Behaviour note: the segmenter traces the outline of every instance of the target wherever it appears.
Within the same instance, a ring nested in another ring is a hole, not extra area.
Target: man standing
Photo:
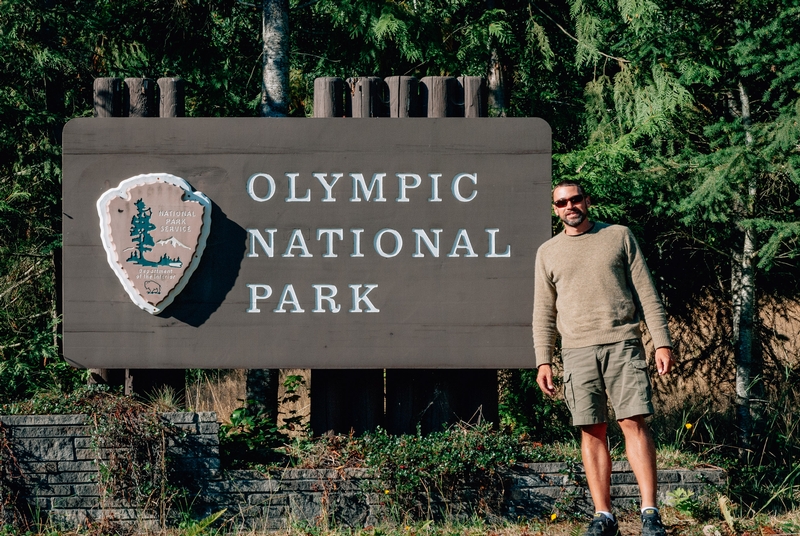
[[[618,524],[611,510],[610,482],[611,461],[607,443],[607,402],[609,397],[625,438],[626,454],[640,488],[643,536],[665,536],[665,532],[656,504],[657,481],[654,443],[644,417],[652,414],[651,388],[641,336],[640,320],[644,320],[656,348],[655,359],[659,375],[669,373],[673,363],[672,346],[663,307],[637,242],[627,227],[590,221],[587,216],[591,200],[577,181],[562,181],[553,190],[553,203],[556,213],[564,224],[564,231],[543,244],[538,250],[536,260],[533,330],[538,385],[546,395],[555,396],[551,364],[557,334],[561,335],[564,376],[564,394],[575,426],[580,427],[582,459],[589,489],[596,511],[587,531],[586,536],[612,536],[618,534]]]

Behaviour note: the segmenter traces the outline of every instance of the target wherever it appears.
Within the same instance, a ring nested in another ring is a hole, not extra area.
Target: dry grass
[[[203,532],[222,536],[235,534],[239,536],[554,536],[579,536],[583,534],[588,523],[588,517],[579,519],[545,519],[510,521],[492,523],[477,519],[461,522],[440,522],[420,521],[407,524],[399,522],[357,529],[338,527],[323,521],[317,523],[298,523],[286,529],[273,531],[247,529],[236,526],[236,517]],[[758,519],[736,520],[737,529],[734,533],[723,520],[707,520],[701,521],[690,518],[669,507],[664,507],[661,511],[669,536],[731,536],[735,534],[746,536],[781,535],[787,536],[800,534],[800,514],[794,512],[779,516],[765,517]],[[629,512],[618,513],[621,536],[631,536],[641,534],[641,528],[638,512]],[[47,526],[42,530],[25,533],[31,535],[68,536],[108,534],[99,527],[90,527],[80,532],[62,531]],[[197,526],[180,529],[169,529],[162,531],[145,529],[135,532],[154,536],[182,536],[198,534]],[[13,532],[0,534],[19,536],[23,534]]]
[[[230,422],[230,416],[233,411],[244,404],[246,393],[246,369],[233,369],[231,370],[217,370],[209,371],[197,382],[187,385],[187,406],[195,411],[211,411],[216,412],[218,420],[222,422]]]
[[[187,406],[195,411],[212,411],[217,413],[220,422],[230,422],[230,415],[236,409],[243,406],[246,398],[246,369],[233,369],[231,370],[208,370],[199,381],[187,386]],[[286,420],[295,417],[300,417],[300,425],[291,425],[287,431],[290,436],[300,434],[310,421],[310,369],[280,369],[278,398],[280,402],[278,424],[282,426],[286,425]],[[291,376],[302,378],[294,393],[287,393],[286,380]]]

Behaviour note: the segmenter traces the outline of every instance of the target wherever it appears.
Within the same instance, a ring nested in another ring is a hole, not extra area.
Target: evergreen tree
[[[152,209],[146,206],[142,199],[138,199],[135,204],[138,213],[132,217],[130,235],[133,241],[136,245],[136,250],[132,254],[129,260],[136,259],[140,265],[148,262],[144,254],[152,249],[155,243],[151,233],[157,227],[151,223]]]

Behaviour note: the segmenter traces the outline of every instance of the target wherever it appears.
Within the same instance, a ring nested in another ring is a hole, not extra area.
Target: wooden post
[[[118,117],[122,115],[122,80],[118,78],[96,78],[93,83],[93,100],[94,116],[99,118]],[[88,384],[106,384],[112,387],[123,387],[125,375],[123,369],[89,369],[89,375]]]
[[[312,369],[311,374],[311,426],[315,435],[320,435],[330,431],[337,433],[349,433],[362,434],[383,425],[384,417],[384,386],[382,369]]]
[[[344,114],[344,82],[341,78],[335,77],[320,77],[315,79],[314,86],[314,117],[319,118],[342,117]]]
[[[125,78],[125,84],[128,90],[123,92],[123,115],[130,117],[153,117],[157,116],[156,103],[155,81],[151,79],[141,78]]]
[[[117,117],[121,116],[122,102],[122,80],[118,78],[98,78],[93,81],[94,117]]]
[[[175,396],[175,400],[180,404],[185,403],[185,369],[125,369],[125,395],[135,394],[144,397],[151,397],[168,388],[172,390]],[[125,83],[127,91],[123,93],[123,113],[129,117],[157,117],[159,111],[156,106],[156,87],[162,87],[152,79],[136,78],[126,78]],[[168,96],[171,101],[175,99],[176,87],[168,81],[175,79],[161,79],[170,92]],[[164,113],[178,112],[183,109],[183,104],[174,103],[168,106]]]
[[[419,81],[415,77],[405,76],[392,76],[385,79],[386,86],[389,93],[389,116],[393,118],[420,117]]]
[[[345,114],[350,117],[356,118],[379,117],[384,117],[388,115],[385,110],[386,106],[383,96],[385,92],[383,80],[377,77],[356,77],[347,79],[348,89],[345,95]]]
[[[316,436],[331,432],[348,434],[351,430],[359,434],[383,425],[384,419],[384,374],[382,369],[347,369],[343,370],[311,369],[311,429]],[[381,108],[382,102],[375,102],[379,97],[383,81],[377,78],[359,78],[347,80],[347,92],[354,91],[355,97],[351,95],[344,97],[345,87],[341,79],[329,77],[315,79],[314,109],[315,117],[341,117],[343,97],[354,114],[373,113]]]
[[[469,118],[488,117],[488,96],[486,83],[484,78],[480,77],[475,77],[463,76],[458,79],[463,95],[463,116]]]
[[[386,425],[391,434],[414,433],[418,424],[424,433],[441,430],[445,426],[460,420],[474,422],[488,421],[498,423],[498,390],[497,371],[492,369],[458,369],[448,370],[416,369],[387,369],[385,373]],[[375,78],[359,77],[348,79],[345,98],[345,115],[355,117],[373,117],[387,112],[384,102],[388,102],[388,114],[392,117],[443,117],[452,116],[487,117],[485,81],[477,77],[425,77],[419,83],[412,77],[389,77],[382,83]],[[383,409],[384,378],[382,370],[318,370],[311,370],[311,424],[313,432],[318,435],[328,431],[361,433],[373,429],[384,421]],[[340,101],[337,79],[315,79],[314,107],[316,116],[338,116],[335,111]],[[388,90],[388,100],[380,96],[383,89]]]
[[[420,96],[422,108],[426,113],[426,117],[433,118],[450,117],[457,116],[454,102],[458,101],[456,93],[458,86],[457,80],[453,77],[432,77],[425,77],[420,80]]]
[[[486,422],[498,423],[498,390],[497,374],[496,370],[470,369],[389,369],[386,376],[387,418],[387,431],[393,434],[414,434],[418,423],[423,434],[440,431],[447,425],[460,421],[473,423]]]
[[[392,434],[414,434],[418,423],[423,434],[441,430],[445,426],[461,420],[473,422],[486,421],[498,423],[498,390],[497,371],[492,369],[450,369],[446,370],[414,369],[386,369],[387,430]],[[420,82],[420,97],[422,108],[428,117],[448,117],[455,116],[486,117],[486,106],[482,104],[485,84],[479,77],[464,77],[459,80],[451,77],[425,77]],[[401,88],[392,82],[387,82],[390,92],[395,88]],[[394,103],[400,95],[390,95],[390,102]]]
[[[159,78],[157,82],[159,90],[159,117],[185,117],[185,82],[180,78]]]

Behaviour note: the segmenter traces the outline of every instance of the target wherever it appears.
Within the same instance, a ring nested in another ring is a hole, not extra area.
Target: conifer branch
[[[564,27],[539,7],[537,6],[533,6],[543,15],[556,25],[561,31],[575,42],[580,44],[581,42],[578,38],[569,33]],[[615,60],[621,63],[631,63],[630,61],[623,58],[610,55],[603,52],[597,49],[597,53],[606,58],[609,59]],[[532,13],[530,9],[531,5],[529,3],[529,12],[532,17]]]

